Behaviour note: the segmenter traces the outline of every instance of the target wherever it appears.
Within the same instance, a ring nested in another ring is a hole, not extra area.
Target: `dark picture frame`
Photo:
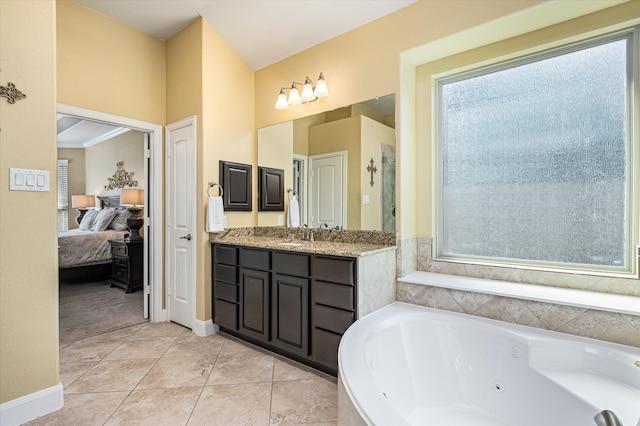
[[[284,170],[266,167],[258,167],[258,171],[259,175],[258,180],[258,199],[259,211],[284,211]]]
[[[252,211],[252,165],[230,162],[221,160],[219,164],[220,184],[223,189],[223,207],[225,211]]]

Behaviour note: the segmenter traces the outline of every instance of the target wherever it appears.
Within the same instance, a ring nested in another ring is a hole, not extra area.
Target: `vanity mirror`
[[[323,227],[356,230],[375,230],[395,232],[395,144],[395,95],[392,94],[334,110],[258,129],[258,166],[285,170],[285,212],[258,212],[258,226],[277,226],[285,223],[289,200],[294,192],[286,193],[287,188],[294,190],[299,203],[300,223],[313,228]]]

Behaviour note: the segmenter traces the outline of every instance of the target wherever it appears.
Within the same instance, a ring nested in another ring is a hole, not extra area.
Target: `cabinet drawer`
[[[305,277],[310,276],[310,260],[308,255],[277,252],[274,251],[272,261],[273,272],[281,274]]]
[[[317,327],[340,334],[344,333],[349,326],[354,322],[354,313],[349,311],[345,311],[319,305],[313,305],[313,314],[312,318],[314,327]]]
[[[219,264],[215,264],[214,277],[215,281],[222,281],[233,284],[237,283],[237,268],[234,266],[225,265]]]
[[[237,265],[237,248],[235,247],[215,245],[214,254],[214,258],[216,263],[221,263],[229,265]]]
[[[355,260],[351,259],[341,259],[318,257],[313,257],[313,272],[314,278],[318,280],[351,285],[355,284]]]
[[[222,327],[233,330],[238,330],[238,305],[236,304],[217,299],[214,299],[214,319],[215,323]]]
[[[238,303],[239,302],[238,291],[238,286],[234,284],[225,283],[223,282],[215,281],[215,298],[222,299],[226,301]]]
[[[340,342],[341,336],[333,333],[318,329],[313,329],[312,334],[313,356],[314,361],[322,364],[336,371],[338,367],[338,347]]]
[[[354,287],[345,285],[329,283],[318,281],[314,281],[313,286],[313,302],[329,306],[347,310],[354,310]]]
[[[126,244],[122,243],[122,244],[118,243],[114,243],[112,242],[111,246],[112,254],[115,255],[124,256],[128,256],[128,252]]]
[[[125,258],[121,257],[115,256],[113,258],[113,262],[114,266],[121,266],[125,268],[128,267],[128,258],[124,257]]]
[[[260,270],[270,270],[271,264],[270,260],[270,256],[271,252],[267,250],[255,249],[239,248],[239,265],[243,267]]]
[[[128,268],[119,266],[114,264],[113,268],[112,273],[113,271],[113,277],[118,280],[125,282],[128,280]]]

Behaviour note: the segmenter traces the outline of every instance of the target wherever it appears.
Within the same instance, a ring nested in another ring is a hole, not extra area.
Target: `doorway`
[[[311,156],[309,158],[309,216],[309,228],[318,228],[323,227],[345,229],[346,225],[346,177],[347,151],[335,152]]]
[[[89,120],[125,127],[148,134],[145,151],[146,171],[144,178],[145,184],[144,202],[145,206],[143,230],[145,236],[143,247],[143,260],[144,278],[143,282],[144,304],[144,315],[154,322],[166,321],[166,311],[163,307],[162,299],[163,293],[162,287],[163,279],[162,263],[163,219],[162,164],[162,126],[129,118],[63,104],[58,104],[57,109],[59,113]]]

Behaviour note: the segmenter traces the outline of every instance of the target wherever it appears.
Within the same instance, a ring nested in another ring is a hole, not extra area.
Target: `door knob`
[[[192,237],[190,236],[192,235],[188,234],[186,235],[178,238],[183,239],[185,239],[189,241],[190,241]]]

